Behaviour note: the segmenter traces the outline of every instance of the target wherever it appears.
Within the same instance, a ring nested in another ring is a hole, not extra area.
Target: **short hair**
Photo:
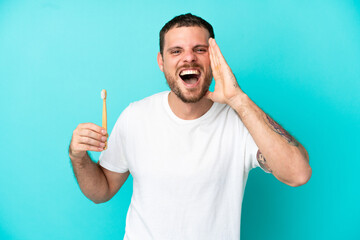
[[[215,38],[213,28],[210,23],[199,17],[191,14],[192,13],[186,13],[188,14],[183,14],[175,17],[168,22],[164,25],[160,32],[160,52],[162,56],[163,54],[164,42],[164,37],[167,32],[171,29],[175,27],[190,27],[197,26],[205,28],[209,33],[211,38]]]

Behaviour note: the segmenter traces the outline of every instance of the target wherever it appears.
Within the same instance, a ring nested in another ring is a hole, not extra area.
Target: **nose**
[[[188,51],[186,52],[185,52],[183,60],[185,62],[190,62],[188,63],[192,62],[195,62],[197,60],[196,55],[193,51]]]

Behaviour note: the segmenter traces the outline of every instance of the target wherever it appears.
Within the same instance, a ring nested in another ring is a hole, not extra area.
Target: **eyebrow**
[[[206,48],[210,46],[208,45],[203,45],[199,44],[201,45],[197,45],[193,48],[204,47]]]

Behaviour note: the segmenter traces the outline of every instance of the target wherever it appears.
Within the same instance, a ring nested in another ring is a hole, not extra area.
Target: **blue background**
[[[101,125],[102,103],[99,92],[105,88],[108,92],[108,125],[111,129],[122,110],[131,102],[168,89],[162,73],[157,67],[158,32],[165,23],[176,15],[189,12],[201,16],[213,25],[217,41],[243,90],[265,111],[292,133],[308,150],[313,173],[311,180],[306,185],[296,188],[289,187],[259,169],[251,171],[244,196],[241,232],[241,239],[360,239],[359,171],[360,73],[360,2],[352,0],[309,0],[299,1],[271,0],[211,1],[207,0],[170,2],[166,1],[80,1],[58,0],[20,1],[0,0],[0,88],[1,119],[0,130],[1,152],[0,197],[0,239],[123,239],[126,215],[132,192],[132,179],[130,178],[116,196],[107,203],[96,205],[82,195],[73,175],[67,151],[73,130],[81,122],[92,122]],[[100,154],[91,154],[96,160]]]

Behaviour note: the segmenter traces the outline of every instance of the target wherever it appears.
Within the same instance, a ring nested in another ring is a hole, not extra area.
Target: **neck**
[[[184,120],[191,120],[196,119],[200,117],[206,113],[211,107],[213,103],[212,101],[204,97],[199,101],[195,103],[185,103],[179,98],[171,91],[168,97],[168,99],[169,105],[174,114],[178,117]]]

